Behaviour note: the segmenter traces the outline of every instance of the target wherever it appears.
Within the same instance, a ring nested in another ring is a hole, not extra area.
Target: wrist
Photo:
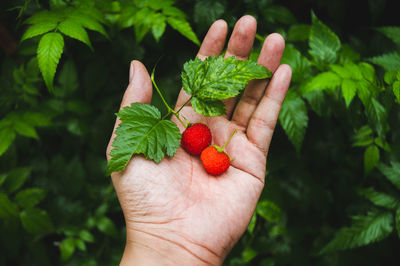
[[[182,244],[175,239],[173,240],[166,235],[161,236],[156,234],[153,234],[142,231],[135,230],[133,231],[127,231],[127,238],[125,250],[120,265],[161,265],[159,266],[168,265],[222,265],[222,259],[215,254],[210,254],[210,252],[201,247],[193,248],[194,243],[188,244]]]

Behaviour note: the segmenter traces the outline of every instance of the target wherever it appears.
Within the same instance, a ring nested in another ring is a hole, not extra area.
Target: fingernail
[[[135,70],[133,62],[132,61],[130,65],[129,76],[129,83],[131,83],[133,79],[134,75],[134,72]]]

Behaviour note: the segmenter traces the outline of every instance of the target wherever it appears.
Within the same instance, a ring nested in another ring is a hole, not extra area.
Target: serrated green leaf
[[[374,205],[392,210],[393,210],[399,207],[400,201],[400,200],[390,195],[381,192],[377,192],[374,188],[370,187],[371,188],[364,189],[360,189],[358,190],[359,194],[363,196],[367,199],[371,201]]]
[[[373,83],[376,79],[375,70],[373,66],[367,63],[363,62],[358,65],[363,77],[367,80]]]
[[[288,41],[304,41],[308,40],[310,35],[311,27],[310,25],[302,24],[298,24],[290,27],[288,33],[287,37]]]
[[[366,113],[367,117],[370,122],[370,123],[375,129],[379,136],[383,136],[385,130],[386,124],[387,111],[386,110],[375,98],[371,98],[367,105],[366,106]]]
[[[225,11],[225,5],[222,3],[217,1],[209,0],[203,0],[196,2],[196,3],[194,7],[194,13],[193,18],[196,24],[202,26],[206,26],[210,25],[215,21],[220,18],[220,17]]]
[[[391,85],[396,79],[397,71],[392,70],[390,71],[386,71],[384,75],[384,80],[386,84]]]
[[[108,38],[109,37],[105,29],[104,28],[96,18],[91,16],[87,14],[81,10],[77,10],[69,14],[69,18],[76,22],[77,23],[90,30],[95,31],[99,33]]]
[[[256,209],[256,213],[262,217],[266,220],[272,222],[278,222],[280,221],[282,217],[281,213],[281,209],[274,203],[271,201],[265,199],[260,201],[257,205]]]
[[[37,139],[39,138],[35,129],[32,125],[21,119],[19,119],[14,121],[14,128],[17,133],[23,136],[32,138]]]
[[[88,35],[86,31],[83,26],[73,19],[69,18],[60,23],[57,28],[65,35],[80,41],[84,43],[90,47],[93,51],[93,48]]]
[[[313,78],[305,85],[303,89],[303,93],[311,92],[312,91],[319,90],[332,89],[340,86],[342,82],[342,79],[336,73],[329,71],[327,72],[323,72],[317,75]]]
[[[261,10],[264,17],[268,22],[273,23],[280,23],[288,25],[292,25],[296,23],[296,19],[292,12],[288,9],[285,7],[281,5],[269,5],[268,8]]]
[[[79,233],[79,237],[83,240],[87,242],[93,243],[95,240],[92,234],[87,230],[81,230]]]
[[[31,24],[50,23],[57,23],[63,20],[63,16],[59,15],[61,14],[57,12],[44,10],[36,13],[24,21],[26,22],[24,23]]]
[[[369,61],[384,68],[386,70],[396,70],[400,69],[400,54],[397,52],[391,52],[393,53],[388,53],[373,57],[368,59],[368,61]]]
[[[359,80],[363,79],[363,76],[361,70],[358,66],[353,63],[347,63],[342,66],[338,65],[330,65],[330,68],[342,78],[344,79],[348,79]]]
[[[19,168],[15,168],[7,173],[7,179],[4,185],[8,193],[12,193],[16,191],[26,182],[29,177],[31,173],[31,169],[28,167],[21,167]]]
[[[253,259],[258,255],[258,252],[253,249],[249,247],[247,248],[245,248],[242,252],[242,259],[243,261],[248,263],[249,262]]]
[[[51,32],[53,33],[48,33],[42,36],[40,41],[38,45],[37,52],[38,64],[40,69],[47,88],[51,91],[53,90],[53,81],[56,71],[56,69],[62,54],[64,46],[64,41],[62,35],[59,33]]]
[[[162,13],[166,16],[167,16],[180,19],[182,20],[186,20],[186,14],[181,10],[175,7],[171,6],[167,6],[163,8]]]
[[[375,168],[375,167],[378,163],[380,158],[380,155],[378,147],[375,145],[371,145],[365,150],[364,155],[364,172],[368,175],[371,171],[371,170]]]
[[[392,86],[393,86],[393,93],[397,101],[397,103],[400,103],[400,81],[398,80],[394,82]]]
[[[18,209],[17,205],[10,201],[10,200],[6,194],[2,193],[0,193],[0,218],[5,219],[9,219],[13,217],[18,217]]]
[[[26,30],[21,38],[21,42],[27,39],[46,33],[56,28],[57,24],[57,22],[53,22],[44,22],[32,25]]]
[[[324,253],[333,251],[338,250],[344,250],[367,245],[374,242],[381,240],[387,237],[393,230],[393,217],[392,213],[388,212],[384,212],[371,211],[367,215],[363,216],[354,216],[352,225],[349,227],[345,227],[341,229],[337,232],[332,240],[322,249],[320,253]]]
[[[400,44],[400,27],[391,26],[387,26],[385,27],[381,27],[377,28],[377,30],[385,35],[389,38],[394,42],[398,44]]]
[[[49,216],[48,215],[46,211],[39,209],[35,208],[31,208],[25,210],[20,213],[20,216],[21,222],[25,230],[30,233],[36,235],[40,235],[52,232],[54,229],[54,227]]]
[[[357,88],[357,83],[354,81],[350,79],[344,79],[342,82],[342,87],[341,85],[342,90],[342,94],[344,99],[345,99],[346,105],[348,107],[356,94]]]
[[[10,146],[13,142],[16,136],[15,131],[11,128],[8,127],[4,128],[0,128],[0,140],[1,138],[0,145],[0,156],[7,151]]]
[[[213,101],[203,100],[196,97],[193,97],[191,101],[192,106],[194,110],[195,111],[200,114],[204,116],[219,116],[221,115],[226,114],[225,104],[221,101],[217,100]]]
[[[70,237],[67,237],[69,238],[65,238],[60,244],[59,247],[61,255],[61,260],[65,261],[69,259],[73,254],[75,250],[76,243],[74,238]]]
[[[289,94],[288,95],[282,105],[281,111],[279,116],[279,120],[281,125],[289,139],[295,147],[297,152],[299,153],[301,148],[308,122],[307,108],[302,98]]]
[[[309,45],[310,49],[309,52],[312,56],[318,65],[334,63],[336,61],[337,53],[340,49],[341,45],[340,41],[336,34],[333,32],[324,24],[316,17],[314,13],[312,13],[312,25],[309,38]]]
[[[131,106],[123,108],[117,115],[122,122],[116,130],[116,137],[112,145],[111,158],[108,164],[108,175],[112,172],[122,171],[128,163],[134,154],[142,154],[147,158],[153,160],[158,163],[165,155],[172,156],[175,154],[180,144],[181,135],[177,126],[171,120],[161,120],[161,114],[157,108],[149,104],[133,103]]]
[[[43,189],[37,188],[29,188],[24,190],[20,191],[16,194],[15,199],[18,205],[24,208],[29,208],[33,207],[42,201],[45,197],[47,192]]]
[[[391,150],[389,143],[384,139],[377,137],[374,139],[374,143],[379,147],[383,149],[387,152],[390,152]]]
[[[184,36],[199,46],[200,46],[200,42],[197,37],[195,33],[193,31],[190,25],[185,19],[181,18],[171,17],[167,17],[167,21],[170,26],[174,29],[176,30]]]
[[[262,79],[271,77],[271,72],[263,66],[249,60],[243,61],[238,60],[234,57],[230,57],[225,59],[221,56],[217,57],[211,56],[203,61],[198,58],[189,61],[184,64],[183,70],[181,76],[182,77],[183,89],[189,94],[203,100],[220,100],[230,98],[238,95],[245,87],[250,79]]]
[[[152,19],[156,14],[154,11],[148,8],[143,8],[136,13],[134,21],[135,21],[135,33],[136,41],[139,42],[141,41],[151,28],[153,23]]]
[[[353,137],[353,142],[352,146],[362,147],[371,145],[374,141],[373,133],[372,129],[368,126],[367,125],[360,128]]]
[[[164,16],[159,13],[153,17],[152,33],[157,42],[158,41],[159,41],[165,30],[166,26],[166,20]]]
[[[400,163],[393,161],[391,162],[391,166],[387,166],[383,164],[380,164],[378,167],[382,174],[394,185],[400,190]]]
[[[291,45],[287,45],[285,48],[284,53],[282,57],[281,63],[284,64],[289,64],[292,70],[292,81],[295,82],[301,82],[309,78],[311,74],[311,64],[309,60],[304,56],[301,53],[301,52]]]
[[[38,127],[43,126],[47,126],[51,125],[51,121],[48,115],[43,113],[28,111],[30,112],[26,112],[22,115],[22,119],[27,123],[33,126]]]

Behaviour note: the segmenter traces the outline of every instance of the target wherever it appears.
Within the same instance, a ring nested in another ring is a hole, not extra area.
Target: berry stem
[[[236,128],[229,138],[221,148],[221,150],[225,150],[224,149],[229,142],[233,136],[237,131],[237,130]]]
[[[156,83],[154,78],[155,66],[154,68],[151,75],[151,79],[153,84],[162,100],[164,104],[168,110],[169,115],[172,112],[174,112],[173,110],[168,104],[163,96]]]

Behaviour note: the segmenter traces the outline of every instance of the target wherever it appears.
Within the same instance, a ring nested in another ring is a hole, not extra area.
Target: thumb
[[[150,104],[152,97],[152,83],[148,72],[144,65],[139,61],[135,60],[130,63],[129,80],[129,84],[124,94],[120,107],[121,110],[124,107],[128,106],[135,102],[145,103]],[[107,160],[111,159],[110,158],[110,152],[112,148],[111,144],[116,136],[115,131],[121,121],[117,117],[111,138],[107,147],[106,154]]]

